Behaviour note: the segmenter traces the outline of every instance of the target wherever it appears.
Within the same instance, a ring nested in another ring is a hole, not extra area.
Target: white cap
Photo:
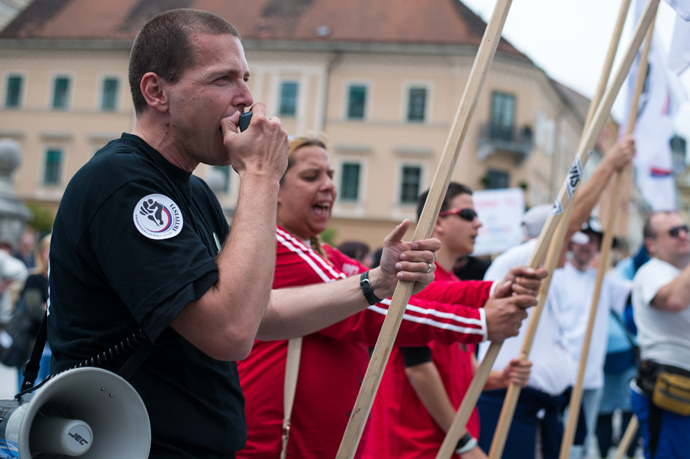
[[[553,204],[541,204],[530,208],[523,216],[521,222],[521,227],[526,238],[533,238],[539,236],[540,233],[553,208]]]
[[[571,238],[571,242],[582,245],[588,243],[589,241],[589,236],[584,233],[580,231],[576,231]]]

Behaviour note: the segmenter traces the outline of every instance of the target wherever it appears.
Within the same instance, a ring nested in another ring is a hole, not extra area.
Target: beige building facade
[[[416,195],[430,187],[467,81],[481,35],[474,37],[474,44],[328,41],[319,38],[287,41],[254,37],[240,28],[252,75],[249,84],[256,101],[265,102],[271,115],[279,116],[289,134],[326,133],[339,197],[333,210],[332,229],[334,241],[363,240],[375,249],[396,223],[406,217],[415,221]],[[131,129],[135,119],[127,79],[127,62],[132,39],[24,37],[10,26],[0,39],[0,138],[12,138],[22,145],[23,161],[15,176],[15,190],[21,199],[56,209],[69,179],[99,148]],[[527,206],[553,201],[576,152],[588,101],[556,83],[518,51],[503,42],[489,72],[451,178],[475,189],[523,187]],[[210,182],[231,219],[237,196],[238,177],[228,169],[201,165],[195,173]],[[603,151],[616,139],[616,124],[610,124],[599,139]],[[316,36],[334,32],[316,29]],[[26,12],[40,5],[37,0]]]

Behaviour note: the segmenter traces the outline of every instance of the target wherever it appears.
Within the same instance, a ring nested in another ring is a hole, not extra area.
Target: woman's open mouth
[[[323,203],[318,203],[312,206],[312,208],[317,215],[324,216],[328,216],[330,212],[331,204],[332,203],[326,202],[321,202]]]

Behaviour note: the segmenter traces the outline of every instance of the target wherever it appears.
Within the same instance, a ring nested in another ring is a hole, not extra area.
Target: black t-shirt
[[[130,379],[146,405],[151,422],[153,440],[151,458],[203,458],[230,457],[245,445],[246,433],[244,404],[235,363],[217,361],[207,356],[178,335],[168,326],[188,303],[201,297],[219,278],[214,258],[230,230],[217,200],[203,180],[174,166],[137,136],[123,134],[122,138],[111,142],[98,152],[73,178],[66,189],[54,223],[50,255],[48,337],[53,354],[52,371],[65,370],[114,346],[140,328],[156,346],[154,352]],[[124,361],[110,360],[103,367],[116,372]]]
[[[461,280],[484,280],[484,275],[492,261],[471,256],[468,256],[468,261],[463,267],[454,270],[454,274]]]

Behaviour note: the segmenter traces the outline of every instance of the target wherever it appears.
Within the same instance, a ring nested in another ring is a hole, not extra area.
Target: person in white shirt
[[[653,213],[646,221],[643,232],[645,244],[652,258],[639,269],[633,281],[633,312],[638,334],[642,362],[637,380],[632,384],[631,402],[633,411],[638,418],[644,443],[645,459],[664,459],[687,457],[690,450],[690,416],[685,416],[656,406],[650,399],[656,380],[662,371],[690,378],[690,294],[690,237],[688,233],[688,226],[676,211]]]
[[[560,441],[563,431],[561,417],[570,397],[570,388],[574,375],[570,356],[563,342],[563,327],[548,295],[534,338],[529,358],[533,363],[527,385],[521,391],[504,449],[503,458],[535,457],[537,426],[541,426],[541,450],[545,459],[557,458],[560,447]],[[479,446],[489,452],[506,393],[505,389],[483,391],[477,405],[480,415],[480,431]],[[499,280],[511,267],[527,264],[538,240],[534,238],[507,251],[496,258],[485,274],[485,280]],[[526,325],[521,327],[518,336],[504,341],[492,369],[496,371],[505,368],[511,360],[520,355],[527,329]],[[545,220],[552,206],[544,205],[532,209],[524,218],[530,221],[537,218],[534,214],[543,214]],[[490,343],[485,342],[479,345],[479,359],[483,360]],[[584,432],[579,433],[577,440],[581,441]],[[528,313],[532,317],[533,310],[529,308]]]
[[[14,312],[14,306],[11,292],[13,287],[17,285],[16,291],[20,290],[28,275],[28,270],[22,261],[12,256],[11,246],[4,240],[0,249],[0,328],[4,328],[10,321]]]
[[[571,241],[568,246],[570,257],[564,268],[556,270],[553,276],[549,295],[563,326],[563,342],[569,353],[574,370],[573,387],[579,369],[584,341],[592,308],[593,297],[598,270],[590,265],[599,252],[603,234],[601,225],[598,219],[591,217],[583,226],[580,231],[587,236],[587,241],[583,243]],[[620,314],[623,310],[631,288],[631,282],[606,274],[602,283],[583,379],[582,409],[588,434],[583,446],[573,445],[571,449],[571,458],[582,458],[594,433],[603,391],[604,375],[603,369],[606,351],[609,318],[612,310]]]
[[[558,458],[563,429],[562,424],[562,412],[569,400],[571,383],[576,378],[570,355],[565,345],[562,321],[548,294],[528,359],[533,363],[527,387],[521,391],[502,457],[518,459],[535,456],[536,448],[537,426],[541,423],[541,452],[544,459]],[[627,135],[611,147],[585,184],[579,187],[574,203],[570,222],[564,240],[570,240],[589,217],[603,190],[612,177],[630,163],[635,152],[634,139]],[[551,204],[532,207],[523,217],[522,226],[528,241],[503,253],[496,258],[485,274],[485,280],[500,279],[511,267],[527,264],[536,246],[538,236],[552,209]],[[505,390],[484,391],[478,402],[481,426],[479,444],[483,450],[489,451],[505,396]],[[527,327],[523,325],[518,336],[505,340],[492,368],[496,370],[502,369],[514,358],[520,355]],[[479,360],[483,359],[490,343],[482,343],[479,348]],[[579,429],[574,439],[576,443],[582,443],[585,433]],[[530,317],[533,310],[527,310]]]

